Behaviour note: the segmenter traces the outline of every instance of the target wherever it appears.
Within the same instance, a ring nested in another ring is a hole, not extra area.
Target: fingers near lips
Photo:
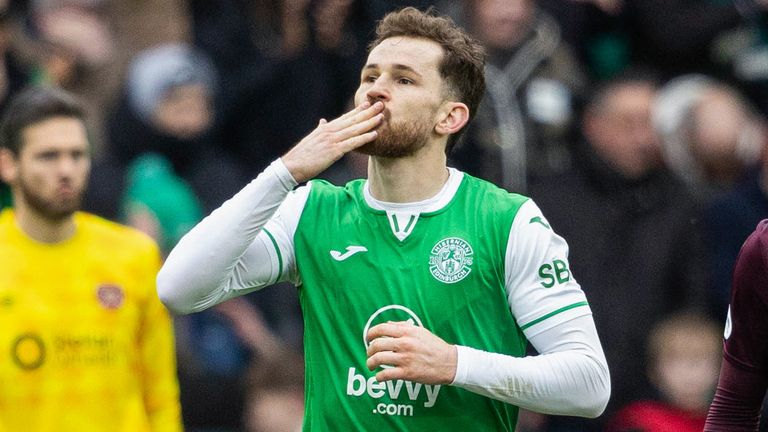
[[[348,127],[355,124],[366,121],[369,119],[373,118],[383,110],[384,106],[382,102],[376,102],[375,104],[371,105],[364,109],[360,111],[355,113],[349,118],[345,118],[341,126],[344,127]],[[368,102],[364,103],[368,105]]]

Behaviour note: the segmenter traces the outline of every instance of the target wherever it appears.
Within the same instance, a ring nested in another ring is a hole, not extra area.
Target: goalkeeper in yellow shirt
[[[182,429],[171,320],[156,295],[155,278],[161,259],[153,241],[137,231],[78,211],[90,168],[90,152],[82,108],[68,93],[52,88],[40,87],[24,91],[11,102],[0,125],[0,178],[10,185],[15,208],[0,212],[0,432],[14,431],[178,431]]]

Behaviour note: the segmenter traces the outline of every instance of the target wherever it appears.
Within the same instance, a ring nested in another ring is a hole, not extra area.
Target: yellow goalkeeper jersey
[[[156,295],[155,280],[160,263],[159,250],[151,239],[139,232],[86,213],[75,213],[76,235],[59,244],[45,244],[30,239],[18,227],[12,210],[6,209],[0,215],[0,432],[33,431],[109,431],[113,432],[178,431],[182,429],[171,319]]]

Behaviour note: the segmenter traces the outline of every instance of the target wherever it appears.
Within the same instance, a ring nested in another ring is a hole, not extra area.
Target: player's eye
[[[408,78],[402,77],[400,78],[399,78],[397,82],[400,84],[407,85],[414,84],[414,81]]]
[[[44,161],[48,161],[55,160],[60,155],[56,152],[52,151],[47,151],[49,152],[38,153],[37,158]]]
[[[362,81],[366,83],[371,83],[375,82],[378,77],[375,75],[367,75],[363,77]]]

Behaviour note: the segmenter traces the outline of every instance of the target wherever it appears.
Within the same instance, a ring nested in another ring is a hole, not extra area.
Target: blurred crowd
[[[314,128],[320,118],[334,118],[349,108],[375,22],[387,12],[406,5],[434,7],[471,31],[487,47],[487,94],[462,144],[450,157],[452,165],[536,200],[555,230],[569,241],[572,272],[587,294],[611,370],[613,392],[608,410],[599,422],[525,414],[518,429],[529,432],[651,430],[631,422],[658,408],[695,426],[702,423],[717,380],[721,329],[727,308],[732,266],[743,240],[768,213],[768,0],[440,0],[0,0],[0,111],[9,98],[27,85],[48,83],[73,91],[88,103],[94,163],[84,209],[147,231],[167,253],[185,232]],[[298,431],[303,405],[302,323],[295,288],[281,285],[233,300],[202,313],[176,318],[177,348],[184,420],[188,431]],[[321,176],[338,184],[365,175],[365,159],[351,153]],[[11,205],[7,188],[0,184],[0,206]]]

